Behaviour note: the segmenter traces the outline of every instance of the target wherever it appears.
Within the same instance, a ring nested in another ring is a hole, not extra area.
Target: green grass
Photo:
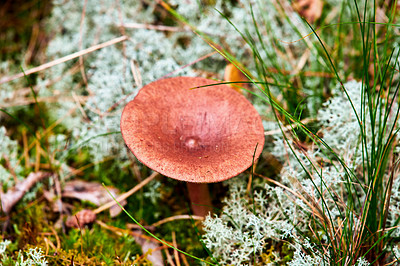
[[[346,55],[346,51],[342,51],[341,56],[333,55],[329,52],[330,48],[324,38],[325,31],[318,32],[309,24],[310,29],[314,34],[310,37],[319,42],[318,54],[324,61],[336,78],[351,104],[358,121],[362,145],[362,169],[360,173],[346,165],[340,155],[331,149],[316,133],[304,126],[300,127],[314,143],[327,149],[342,166],[347,173],[347,179],[344,191],[347,197],[340,200],[345,206],[337,206],[341,211],[341,221],[333,221],[330,212],[330,207],[326,202],[338,196],[339,191],[333,191],[325,185],[321,187],[315,187],[319,193],[318,197],[321,202],[322,207],[310,196],[311,203],[315,208],[314,212],[311,217],[314,232],[322,231],[329,239],[323,240],[314,233],[313,240],[317,245],[317,249],[320,255],[325,257],[325,263],[332,265],[340,265],[355,264],[358,258],[364,257],[372,264],[381,265],[385,262],[387,251],[387,246],[392,240],[391,235],[392,229],[386,229],[393,179],[398,160],[393,154],[393,147],[397,131],[396,124],[400,110],[394,104],[398,95],[399,83],[392,86],[396,72],[395,67],[400,52],[390,49],[394,25],[390,24],[394,20],[395,10],[393,5],[389,23],[383,25],[387,31],[377,31],[374,20],[376,9],[369,9],[367,0],[364,8],[365,12],[361,15],[356,1],[354,1],[358,22],[354,25],[359,32],[353,32],[358,43],[353,44],[352,49],[358,49],[359,56],[354,58],[354,61],[362,62],[361,68],[355,68],[354,76],[362,80],[363,84],[362,91],[363,98],[361,112],[356,110],[343,84],[345,79],[338,69],[337,65]],[[279,115],[276,116],[277,121],[301,123],[291,107],[284,109],[273,100],[269,86],[265,83],[261,88],[270,104]],[[258,77],[270,77],[265,63],[260,55],[260,51],[254,46],[255,42],[263,42],[262,37],[259,33],[257,41],[251,36],[242,35],[253,51],[258,68]],[[312,170],[318,173],[318,166],[313,164],[311,169],[298,160],[313,183],[313,177],[309,174]],[[292,136],[284,136],[291,150],[295,149],[287,139],[292,138],[297,139],[298,134],[294,131]],[[365,200],[361,202],[356,195],[360,188],[365,195]],[[346,24],[340,26],[338,35],[345,33]],[[374,69],[373,73],[368,72],[371,65]],[[254,27],[259,27],[254,17]],[[370,126],[364,121],[371,120]],[[393,226],[398,225],[398,220]],[[319,174],[322,181],[324,178]]]
[[[320,138],[315,130],[306,126],[299,120],[308,113],[303,111],[300,99],[302,88],[292,82],[291,77],[280,70],[280,58],[270,52],[266,45],[264,35],[270,28],[252,13],[255,36],[248,31],[242,32],[223,14],[251,49],[256,68],[255,74],[247,69],[243,72],[263,94],[263,96],[252,92],[255,96],[261,97],[271,106],[277,122],[293,124],[291,135],[282,132],[287,144],[318,192],[317,197],[308,194],[302,199],[312,210],[310,215],[312,234],[303,235],[305,240],[309,236],[316,245],[315,250],[302,246],[312,256],[319,255],[327,265],[354,265],[359,258],[364,258],[373,265],[383,265],[391,252],[391,246],[394,239],[391,235],[395,228],[387,228],[387,221],[393,184],[399,160],[393,152],[398,130],[397,123],[399,112],[397,105],[397,97],[400,84],[398,80],[398,70],[399,51],[392,48],[395,31],[400,26],[392,24],[397,14],[395,3],[390,8],[366,1],[362,12],[357,1],[342,5],[342,12],[346,4],[352,6],[351,18],[342,17],[339,23],[324,26],[317,30],[305,21],[312,35],[302,39],[322,63],[319,70],[331,72],[334,78],[329,83],[338,82],[347,98],[358,121],[361,146],[362,162],[360,169],[347,165],[341,155]],[[305,165],[296,154],[297,149],[289,140],[310,142],[321,147],[332,161],[337,161],[346,173],[346,180],[343,186],[343,191],[334,191],[325,183],[319,166],[314,163],[313,159],[309,158],[310,166]],[[362,93],[361,111],[356,109],[344,85],[349,76],[362,81]],[[230,54],[205,38],[214,48],[228,60],[243,69],[242,65]],[[389,21],[385,23],[375,22],[375,16],[378,8],[386,8],[389,15]],[[280,90],[283,100],[277,101],[268,79],[278,84],[292,88]],[[333,201],[340,212],[340,220],[333,220],[331,213],[331,206],[327,201]],[[317,173],[322,184],[319,188],[315,183],[311,172]],[[314,92],[316,97],[324,97],[322,90]],[[339,65],[346,60],[346,69],[341,69]],[[276,69],[278,73],[270,73],[271,65]],[[392,226],[398,227],[400,217]],[[181,16],[175,14],[179,20],[186,22]],[[327,239],[321,238],[317,232],[321,232]],[[267,54],[266,59],[262,54]],[[364,194],[364,199],[359,198]]]

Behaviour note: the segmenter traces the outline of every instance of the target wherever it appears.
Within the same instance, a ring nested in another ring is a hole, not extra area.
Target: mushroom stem
[[[192,211],[194,215],[205,217],[210,212],[212,212],[212,206],[211,199],[207,183],[195,183],[187,182],[187,187],[190,200],[191,204]]]

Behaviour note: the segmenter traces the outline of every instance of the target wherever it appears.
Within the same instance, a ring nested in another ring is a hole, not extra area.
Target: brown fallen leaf
[[[73,198],[78,199],[82,201],[83,200],[91,202],[97,206],[100,206],[110,201],[111,197],[110,198],[109,192],[115,197],[117,197],[119,191],[116,188],[108,187],[109,193],[101,184],[94,182],[89,182],[81,180],[74,180],[66,183],[63,189],[62,196],[64,198]],[[115,203],[110,209],[110,213],[111,217],[115,217],[122,211],[120,207]],[[123,206],[127,203],[125,199],[119,203]]]
[[[91,210],[85,209],[80,211],[74,215],[67,218],[66,223],[65,223],[67,227],[82,228],[84,227],[84,225],[90,224],[96,221],[96,214]]]
[[[0,196],[1,204],[2,211],[8,215],[13,207],[25,194],[25,193],[29,191],[31,187],[39,181],[47,177],[51,176],[51,173],[45,172],[31,172],[27,177],[27,178],[19,182],[13,187],[9,189],[8,189],[6,193],[0,192]]]
[[[225,67],[224,78],[224,80],[227,82],[233,82],[244,81],[248,81],[248,79],[234,64],[230,63]],[[246,89],[248,89],[248,84],[246,83],[233,83],[228,85],[240,93],[241,91],[240,87],[242,87]]]
[[[315,21],[321,17],[323,7],[323,3],[322,0],[295,0],[292,5],[294,10],[296,11],[310,23],[314,23]]]

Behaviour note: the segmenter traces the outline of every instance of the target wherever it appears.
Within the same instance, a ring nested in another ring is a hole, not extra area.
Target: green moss
[[[291,249],[289,244],[285,242],[284,242],[281,247],[281,251],[280,252],[282,259],[283,257],[282,262],[286,264],[288,262],[292,261],[294,253],[292,249]]]
[[[46,257],[50,265],[70,265],[72,261],[78,265],[123,265],[123,262],[130,264],[135,260],[137,255],[141,256],[141,247],[135,243],[134,237],[128,235],[120,236],[112,232],[105,230],[95,223],[91,228],[87,228],[83,230],[71,229],[65,234],[60,233],[61,228],[57,229],[53,225],[58,218],[50,216],[48,211],[46,202],[40,202],[26,206],[18,205],[13,216],[12,214],[9,222],[10,226],[6,238],[13,239],[13,243],[7,249],[7,258],[4,260],[3,265],[14,265],[19,253],[23,252],[35,247],[40,248],[47,253]],[[62,246],[58,249],[54,249],[59,239]],[[147,261],[144,257],[141,261]],[[57,231],[57,238],[55,235]],[[49,245],[50,242],[54,244]]]

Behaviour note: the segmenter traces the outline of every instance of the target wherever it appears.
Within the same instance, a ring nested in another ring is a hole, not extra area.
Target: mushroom
[[[124,141],[139,161],[165,176],[187,182],[188,193],[192,204],[192,210],[195,215],[204,216],[210,211],[212,206],[207,183],[223,181],[236,176],[251,166],[254,160],[258,159],[264,144],[264,132],[260,116],[248,100],[242,95],[228,86],[208,79],[196,77],[176,77],[156,81],[144,86],[135,98],[125,106],[121,119],[121,130]]]

